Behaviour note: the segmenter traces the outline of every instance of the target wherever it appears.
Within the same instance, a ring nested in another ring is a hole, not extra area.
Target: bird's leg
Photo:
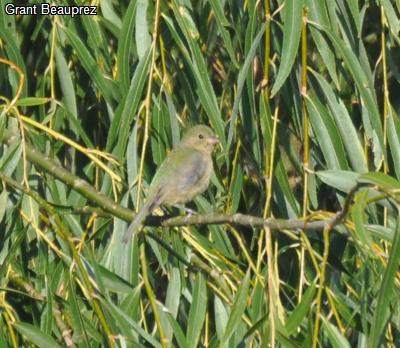
[[[183,210],[184,212],[190,216],[193,215],[197,214],[197,212],[191,209],[186,207],[182,204],[174,204],[173,207],[180,209],[178,210]]]

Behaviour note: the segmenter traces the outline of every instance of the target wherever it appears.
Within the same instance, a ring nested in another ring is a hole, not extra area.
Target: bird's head
[[[212,130],[208,127],[203,125],[199,125],[191,128],[186,132],[181,141],[180,146],[197,150],[206,153],[211,154],[213,150],[215,145],[219,143],[219,141]]]

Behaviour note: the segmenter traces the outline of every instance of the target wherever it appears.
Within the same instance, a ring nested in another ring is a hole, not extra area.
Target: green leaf
[[[361,250],[366,252],[370,256],[372,256],[372,240],[369,232],[365,229],[364,225],[366,221],[365,212],[367,206],[368,190],[362,190],[359,192],[357,192],[354,198],[354,203],[351,210],[351,214],[355,225],[356,233],[355,237],[361,244]]]
[[[41,331],[35,326],[28,323],[21,322],[17,322],[13,324],[14,326],[20,334],[25,336],[31,342],[39,347],[53,348],[57,348],[61,347],[50,335],[46,334]]]
[[[140,60],[133,75],[127,96],[122,101],[112,122],[108,135],[107,143],[106,147],[109,152],[116,141],[117,143],[116,147],[113,152],[115,155],[122,158],[126,147],[130,132],[130,126],[136,114],[143,92],[148,73],[151,57],[151,51],[149,51],[144,59]]]
[[[102,54],[103,52],[107,52],[107,47],[102,30],[98,21],[94,20],[92,16],[82,16],[82,23],[86,31],[88,36],[87,41],[92,50],[95,52],[95,56],[98,61],[106,62],[107,57]]]
[[[394,235],[394,232],[392,228],[386,227],[379,225],[366,224],[365,227],[371,235],[377,238],[382,239],[387,242],[388,242],[392,243]]]
[[[13,27],[16,23],[12,20],[8,20],[3,24],[7,25],[7,29],[3,30],[0,30],[0,38],[4,43],[5,49],[7,56],[8,60],[15,64],[21,71],[24,76],[27,76],[25,61],[21,54],[17,40],[13,32],[15,32],[15,27],[13,31],[9,30],[9,26]],[[16,95],[19,87],[20,75],[13,69],[9,69],[9,82],[12,87],[14,96]],[[28,94],[27,83],[23,83],[21,97],[27,97]],[[2,65],[5,63],[1,63]]]
[[[400,22],[399,17],[396,13],[394,8],[392,4],[389,0],[382,0],[381,3],[383,6],[387,20],[388,24],[388,26],[394,36],[397,37],[399,33],[400,29]]]
[[[129,83],[131,74],[130,71],[130,55],[133,48],[132,40],[133,38],[133,33],[135,25],[135,19],[136,1],[130,1],[130,2],[123,19],[121,33],[118,43],[117,60],[117,64],[119,75],[118,75],[123,95],[125,95],[129,88]]]
[[[8,191],[4,189],[3,189],[1,193],[0,194],[0,224],[7,210],[8,195]]]
[[[380,115],[374,91],[365,87],[370,85],[368,78],[363,69],[360,62],[354,53],[352,48],[349,43],[341,40],[336,36],[331,34],[327,29],[325,32],[341,55],[346,66],[349,70],[357,86],[359,92],[365,105],[369,115],[369,119],[372,125],[378,139],[378,141],[385,158],[387,157],[383,136],[383,132]]]
[[[271,91],[271,97],[273,97],[281,87],[288,77],[291,70],[297,54],[300,41],[301,32],[303,15],[303,0],[287,0],[285,3],[284,14],[283,41],[281,53],[281,62],[276,79]]]
[[[148,0],[137,0],[136,18],[135,19],[136,23],[135,30],[136,28],[135,35],[136,43],[138,56],[140,60],[143,59],[150,48],[151,44],[151,37],[148,30],[147,16]]]
[[[362,24],[360,11],[358,5],[358,0],[348,0],[347,3],[349,10],[348,14],[352,16],[353,21],[357,30],[355,34],[360,35],[361,31]]]
[[[379,346],[385,333],[385,329],[391,314],[390,306],[396,299],[398,297],[394,291],[395,285],[396,275],[398,271],[400,262],[400,215],[398,212],[396,230],[389,257],[388,264],[384,271],[383,277],[379,291],[378,297],[371,324],[371,330],[368,341],[368,347],[374,348]]]
[[[127,152],[127,175],[129,183],[134,183],[137,177],[138,171],[138,164],[137,141],[137,128],[138,122],[136,122],[128,141]],[[135,202],[136,194],[136,190],[131,189],[130,192],[132,201]]]
[[[396,190],[400,189],[400,181],[399,181],[392,177],[383,173],[379,172],[371,172],[360,175],[359,179],[357,180],[361,183],[368,183],[373,185],[377,185],[388,190]]]
[[[308,288],[302,297],[301,301],[296,307],[291,314],[286,323],[285,328],[289,335],[294,334],[296,330],[301,324],[303,320],[310,311],[311,305],[314,300],[314,298],[316,287],[313,282]]]
[[[322,320],[323,326],[326,330],[327,336],[333,348],[350,348],[351,346],[347,339],[341,334],[337,327],[330,323],[325,317],[321,316]]]
[[[176,319],[178,313],[180,301],[181,287],[181,282],[179,269],[175,267],[172,270],[170,280],[168,284],[165,305],[168,311],[173,318]],[[170,335],[166,334],[169,340],[172,338],[172,331],[170,331]]]
[[[76,101],[75,87],[73,81],[70,70],[66,61],[62,50],[58,47],[56,47],[55,52],[57,73],[60,86],[62,93],[65,106],[69,113],[76,119],[78,118],[77,104]]]
[[[363,151],[363,149],[353,122],[342,100],[338,99],[330,85],[327,82],[320,74],[313,72],[313,74],[316,78],[322,89],[328,102],[329,107],[331,111],[331,114],[335,120],[336,125],[340,132],[341,137],[351,163],[354,170],[361,173],[367,171],[366,160]]]
[[[235,169],[235,172],[231,182],[230,188],[231,196],[231,205],[229,208],[229,213],[233,213],[237,212],[239,205],[243,188],[243,173],[242,169],[238,164]]]
[[[233,138],[234,134],[234,130],[236,126],[236,120],[238,112],[244,86],[249,69],[254,59],[255,54],[265,30],[266,26],[264,24],[259,32],[255,38],[249,51],[246,57],[244,64],[239,73],[238,80],[238,86],[237,93],[233,107],[232,112],[228,136],[227,149],[229,149],[231,145]]]
[[[221,341],[221,346],[225,345],[238,327],[242,319],[241,318],[246,308],[248,298],[250,274],[250,271],[248,271],[240,284],[235,297],[233,303],[229,317],[223,337]]]
[[[347,169],[346,155],[343,146],[340,136],[335,124],[330,116],[329,116],[327,111],[319,101],[313,98],[306,97],[307,110],[309,111],[310,122],[313,128],[317,140],[320,145],[329,169]]]
[[[390,148],[393,161],[394,168],[397,178],[400,179],[400,124],[397,115],[394,116],[392,106],[389,106],[389,110],[387,118],[387,124],[388,140]]]
[[[123,293],[128,293],[132,292],[132,286],[123,279],[121,278],[116,274],[105,268],[100,265],[97,265],[98,269],[99,269],[101,278],[104,285],[106,289],[114,292]]]
[[[229,23],[224,14],[222,2],[218,0],[210,0],[209,2],[211,5],[213,9],[216,19],[217,24],[221,34],[223,40],[230,58],[235,66],[236,66],[237,68],[238,64],[233,47],[233,46],[229,33],[225,28],[225,27],[229,26]]]
[[[173,148],[175,148],[178,144],[180,140],[178,119],[176,110],[171,97],[167,92],[165,92],[165,96],[167,103],[169,117],[171,128],[172,138]]]
[[[13,174],[17,167],[21,162],[22,152],[22,147],[20,143],[16,141],[12,144],[11,144],[7,150],[3,152],[1,157],[0,158],[0,168],[1,172],[5,175],[10,176]]]
[[[309,9],[310,28],[310,32],[313,39],[315,43],[315,46],[320,54],[323,61],[328,71],[330,76],[335,84],[336,88],[339,88],[339,81],[337,72],[336,59],[335,53],[322,34],[319,28],[320,25],[328,26],[329,28],[330,24],[328,15],[325,4],[325,1],[321,1],[307,0],[307,5]]]
[[[173,316],[169,313],[167,313],[167,317],[172,328],[174,334],[174,338],[175,338],[178,344],[178,347],[183,348],[191,347],[186,339],[186,338],[179,324]]]
[[[19,106],[23,107],[28,106],[36,106],[45,104],[51,101],[51,98],[47,98],[31,97],[25,97],[27,98],[22,98],[18,100],[17,99],[16,105]]]
[[[133,340],[138,343],[138,339],[132,333],[132,329],[146,341],[154,347],[161,348],[161,344],[159,342],[143,329],[141,328],[139,324],[130,317],[119,307],[114,304],[109,300],[102,300],[103,305],[105,306],[117,325],[121,328],[125,335],[129,336],[130,340]]]
[[[90,347],[89,340],[89,336],[85,324],[86,324],[85,319],[82,314],[79,308],[79,302],[75,286],[73,282],[72,276],[70,273],[68,276],[68,288],[70,292],[70,296],[68,298],[69,307],[68,308],[72,318],[74,334],[80,337],[82,337],[86,347]]]
[[[110,0],[100,0],[101,11],[104,16],[104,18],[111,22],[113,25],[119,29],[121,29],[122,25],[121,18],[117,15],[112,6],[112,1]]]
[[[16,16],[8,15],[5,10],[5,8],[6,4],[11,2],[4,0],[0,0],[0,4],[2,11],[0,11],[0,33],[3,32],[8,31],[7,35],[8,34],[14,35],[13,36],[15,40],[17,36],[16,26],[15,25],[15,20]]]
[[[221,299],[217,296],[215,296],[214,303],[215,322],[216,326],[216,332],[219,340],[222,340],[226,327],[228,321],[228,317],[227,306],[225,306]]]
[[[344,192],[348,192],[355,186],[360,175],[357,173],[349,171],[335,170],[328,170],[324,171],[319,171],[315,173],[322,181],[328,185],[340,190]]]
[[[88,74],[102,93],[106,101],[111,105],[119,99],[115,89],[110,81],[104,78],[103,73],[100,69],[98,64],[90,53],[86,46],[79,37],[79,36],[69,29],[64,27],[63,29],[67,36],[69,40],[69,42],[75,50],[78,56],[79,60],[82,64]]]
[[[290,186],[288,177],[288,173],[285,168],[282,158],[277,163],[274,175],[277,180],[277,184],[274,188],[274,191],[277,192],[276,196],[279,201],[279,205],[281,208],[282,216],[297,217],[300,213],[298,203]],[[271,112],[264,98],[260,98],[260,120],[265,150],[263,151],[267,152],[270,146],[272,139],[272,117]],[[281,194],[277,193],[281,191]]]
[[[186,336],[187,341],[190,345],[190,347],[198,347],[198,343],[203,326],[204,322],[207,305],[207,290],[205,281],[204,277],[201,273],[197,275],[195,282],[192,296],[192,300],[189,312],[188,324]]]

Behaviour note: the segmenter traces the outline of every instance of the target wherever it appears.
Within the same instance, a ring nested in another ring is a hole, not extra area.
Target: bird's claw
[[[198,213],[195,210],[188,208],[183,205],[176,204],[173,206],[181,210],[182,210],[189,216],[195,215]]]

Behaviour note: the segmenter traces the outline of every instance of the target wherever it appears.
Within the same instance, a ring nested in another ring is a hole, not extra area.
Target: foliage
[[[399,264],[400,256],[399,189],[400,184],[399,61],[400,1],[319,0],[221,1],[216,0],[96,1],[98,16],[7,16],[4,11],[5,0],[0,0],[0,135],[1,141],[0,246],[0,346],[81,347],[119,346],[240,347],[285,346],[360,347],[399,346]],[[128,246],[121,243],[130,215],[105,209],[110,199],[127,208],[138,209],[155,170],[188,125],[209,124],[220,138],[221,147],[215,154],[215,174],[208,192],[191,205],[200,213],[216,212],[231,214],[239,212],[264,218],[325,220],[343,209],[348,192],[354,193],[343,224],[333,227],[327,224],[323,231],[283,228],[279,230],[232,225],[197,225],[172,228],[146,227]],[[101,195],[77,178],[89,182]]]

